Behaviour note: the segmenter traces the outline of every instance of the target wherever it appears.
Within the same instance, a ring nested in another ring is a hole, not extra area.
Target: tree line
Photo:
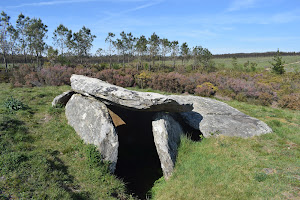
[[[69,57],[76,57],[82,63],[84,58],[92,56],[90,53],[95,38],[90,29],[84,26],[77,32],[74,32],[61,23],[53,32],[53,46],[46,44],[45,40],[47,39],[48,26],[42,22],[40,18],[31,18],[24,16],[21,12],[14,25],[10,21],[10,17],[2,10],[0,21],[0,44],[1,54],[3,58],[3,63],[5,63],[5,69],[7,72],[8,56],[10,56],[14,64],[14,57],[22,55],[25,63],[29,62],[36,62],[37,67],[41,67],[41,60],[46,54],[50,61],[58,58],[63,60]],[[101,58],[102,57],[108,58],[110,69],[112,66],[112,57],[117,55],[118,63],[122,63],[123,67],[133,59],[137,60],[136,65],[137,69],[141,68],[145,59],[150,60],[149,70],[155,66],[155,62],[160,60],[159,67],[163,67],[167,58],[172,60],[172,64],[175,69],[175,61],[180,57],[183,66],[185,66],[189,59],[193,58],[193,69],[199,66],[208,67],[212,65],[211,59],[213,54],[207,49],[199,46],[190,48],[186,42],[181,44],[176,40],[170,41],[166,38],[159,37],[155,32],[148,38],[143,35],[136,37],[130,32],[126,34],[123,30],[117,38],[115,33],[109,32],[105,40],[108,45],[108,49],[98,48],[94,56]]]

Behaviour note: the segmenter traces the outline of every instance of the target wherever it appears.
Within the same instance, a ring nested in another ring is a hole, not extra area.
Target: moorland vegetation
[[[283,199],[291,199],[299,197],[300,145],[299,131],[300,117],[300,54],[293,52],[270,52],[266,53],[213,55],[208,49],[198,46],[190,48],[186,42],[179,46],[178,41],[170,41],[153,33],[148,39],[144,36],[135,37],[130,33],[121,32],[118,39],[114,33],[108,33],[106,40],[109,49],[99,48],[94,55],[89,54],[95,37],[88,28],[84,27],[77,32],[73,32],[63,25],[59,25],[53,34],[54,47],[45,43],[47,27],[40,19],[26,17],[20,13],[14,27],[10,22],[10,17],[3,11],[1,17],[0,36],[1,54],[3,61],[0,65],[0,157],[0,199],[130,199],[132,191],[126,191],[126,184],[108,172],[106,163],[101,160],[101,155],[92,147],[84,144],[67,123],[64,113],[64,108],[51,108],[51,102],[54,97],[69,88],[71,74],[80,74],[101,79],[113,84],[137,90],[206,96],[219,99],[242,111],[267,123],[275,132],[263,136],[246,139],[219,137],[215,138],[206,138],[199,142],[194,142],[186,137],[182,139],[174,174],[167,183],[162,177],[147,194],[155,199],[188,199],[207,198],[234,199],[238,197],[242,199]]]

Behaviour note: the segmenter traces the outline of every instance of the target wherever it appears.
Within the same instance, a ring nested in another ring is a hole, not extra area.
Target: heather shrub
[[[200,85],[197,85],[196,90],[195,88],[195,93],[196,95],[205,96],[211,96],[215,95],[218,89],[218,88],[211,83],[210,82],[206,82]]]
[[[279,100],[279,106],[283,108],[287,108],[295,110],[300,110],[300,94],[299,94],[291,93],[293,94],[286,95],[282,97],[283,98]]]
[[[94,77],[95,72],[94,74],[93,72],[90,68],[81,66],[80,64],[78,67],[77,65],[74,69],[74,73],[78,75],[82,75],[90,77]]]
[[[132,75],[128,75],[114,74],[113,78],[115,82],[116,85],[123,87],[132,87],[134,84],[134,79]]]
[[[125,70],[122,70],[122,73],[133,76],[134,78],[135,76],[136,75],[140,72],[135,68],[125,68]]]
[[[45,67],[38,73],[40,78],[43,82],[45,85],[49,85],[58,86],[63,85],[70,84],[70,78],[73,73],[74,73],[74,69],[66,66],[56,65],[52,66],[54,67]]]
[[[42,86],[42,80],[40,80],[40,77],[39,77],[37,72],[31,71],[33,72],[28,73],[24,78],[25,82],[25,86],[30,87],[38,86]]]
[[[135,81],[137,86],[141,88],[145,88],[149,86],[148,83],[151,79],[151,73],[147,71],[143,71],[139,74],[135,75]],[[154,87],[153,89],[155,89]]]
[[[104,81],[107,81],[108,83],[115,84],[114,75],[116,72],[116,70],[112,69],[107,69],[103,70],[99,72],[95,75],[96,77],[97,78]]]
[[[15,68],[12,73],[11,81],[12,85],[16,87],[20,87],[25,85],[29,85],[30,81],[29,79],[33,77],[34,78],[36,78],[37,77],[33,74],[37,73],[34,71],[34,67],[26,64],[22,65],[19,65],[21,66]],[[29,75],[30,74],[32,75]]]
[[[195,88],[196,88],[195,84],[189,84],[185,86],[184,91],[190,94],[194,94],[195,92]]]
[[[168,73],[156,74],[152,76],[151,81],[149,85],[152,88],[156,90],[160,90],[172,93],[183,93],[185,89],[185,87],[188,81],[187,77],[183,75],[176,72],[170,72],[172,73]]]
[[[273,95],[269,94],[271,93],[264,92],[260,92],[258,98],[259,102],[263,105],[268,106],[272,104],[273,100]]]
[[[237,101],[246,102],[247,100],[247,96],[243,93],[237,93],[239,94],[235,95],[235,97],[234,97]]]
[[[131,68],[124,68],[126,69],[122,69],[118,70],[118,74],[114,74],[114,76],[113,77],[116,83],[116,85],[123,87],[131,87],[135,85],[135,77],[138,73],[139,72],[135,69]]]
[[[5,72],[3,69],[2,72],[0,68],[0,83],[4,82],[8,83],[6,82],[9,82],[9,77],[10,79],[11,73],[9,72]]]

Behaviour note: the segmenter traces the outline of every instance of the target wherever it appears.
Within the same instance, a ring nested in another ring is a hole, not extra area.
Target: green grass
[[[249,61],[250,63],[253,62],[257,64],[256,68],[258,72],[267,69],[269,69],[273,66],[269,63],[274,61],[273,60],[274,56],[269,56],[267,57],[257,57],[241,58],[237,58],[237,63],[240,69],[243,70],[245,69],[243,67],[245,63]],[[282,56],[282,59],[285,63],[285,70],[288,72],[299,72],[300,70],[300,56],[296,55],[297,56]],[[233,69],[232,60],[234,59],[230,58],[214,58],[213,61],[215,62],[217,69],[221,70],[224,69]],[[164,63],[168,66],[173,66],[173,61],[169,60],[168,60]],[[184,65],[186,66],[193,65],[193,59],[191,59]],[[178,59],[176,61],[176,66],[182,66],[182,61]],[[155,65],[157,65],[157,66],[162,63],[158,61],[155,61]],[[147,63],[149,67],[152,63],[152,62],[143,62],[144,64]]]
[[[257,63],[257,68],[263,69],[267,68],[271,68],[273,66],[269,63],[272,62],[273,62],[273,56],[269,56],[271,57],[257,57],[241,58],[237,58],[237,64],[242,66],[248,61]],[[285,70],[288,72],[293,72],[298,70],[299,71],[300,70],[300,56],[282,56],[282,59],[285,63]],[[217,59],[213,59],[217,66],[224,65],[225,68],[232,68],[232,58],[215,58]],[[299,63],[295,63],[298,62],[299,62]],[[296,64],[291,64],[294,63]]]
[[[85,145],[73,129],[67,123],[64,112],[64,108],[51,108],[51,102],[55,96],[69,89],[69,86],[55,87],[25,88],[10,88],[10,84],[0,84],[0,106],[4,104],[10,96],[24,103],[25,107],[17,111],[9,112],[3,105],[0,109],[0,199],[120,199],[132,198],[126,192],[125,183],[108,173],[106,163],[101,162],[99,156],[93,147],[89,145]],[[228,101],[227,103],[247,114],[262,120],[272,127],[274,133],[247,139],[228,137],[207,138],[200,142],[195,142],[185,137],[182,139],[173,176],[167,182],[162,178],[158,180],[152,190],[153,199],[298,199],[300,194],[300,111],[295,111],[252,105],[235,101]],[[158,92],[153,90],[146,89],[141,91]]]
[[[181,144],[174,173],[168,182],[163,179],[158,180],[152,190],[155,199],[263,199],[299,199],[300,193],[300,112],[252,105],[234,101],[226,102],[232,106],[251,116],[256,117],[264,121],[273,128],[274,133],[268,134],[262,136],[245,139],[230,137],[207,138],[200,142],[193,142],[187,138],[183,138]]]
[[[0,114],[0,199],[94,199],[110,199],[131,198],[125,192],[125,186],[123,182],[108,172],[107,164],[103,162],[99,165],[94,163],[99,161],[99,153],[93,149],[90,145],[85,145],[80,138],[75,132],[73,128],[68,125],[64,112],[64,108],[51,108],[51,102],[55,96],[69,89],[69,86],[57,87],[25,88],[10,88],[10,84],[0,84],[0,106],[1,104]],[[21,109],[17,111],[10,112],[3,106],[7,99],[11,96],[26,105],[25,109]]]

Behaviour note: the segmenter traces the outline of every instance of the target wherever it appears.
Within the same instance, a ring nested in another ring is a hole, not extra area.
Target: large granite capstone
[[[132,91],[118,86],[113,85],[95,78],[90,78],[85,76],[79,75],[71,75],[71,86],[74,91],[78,93],[86,94],[94,96],[99,98],[105,102],[124,107],[130,109],[134,110],[151,111],[156,111],[179,112],[187,112],[193,109],[192,105],[189,103],[185,104],[181,104],[165,95],[155,93],[145,92]]]

